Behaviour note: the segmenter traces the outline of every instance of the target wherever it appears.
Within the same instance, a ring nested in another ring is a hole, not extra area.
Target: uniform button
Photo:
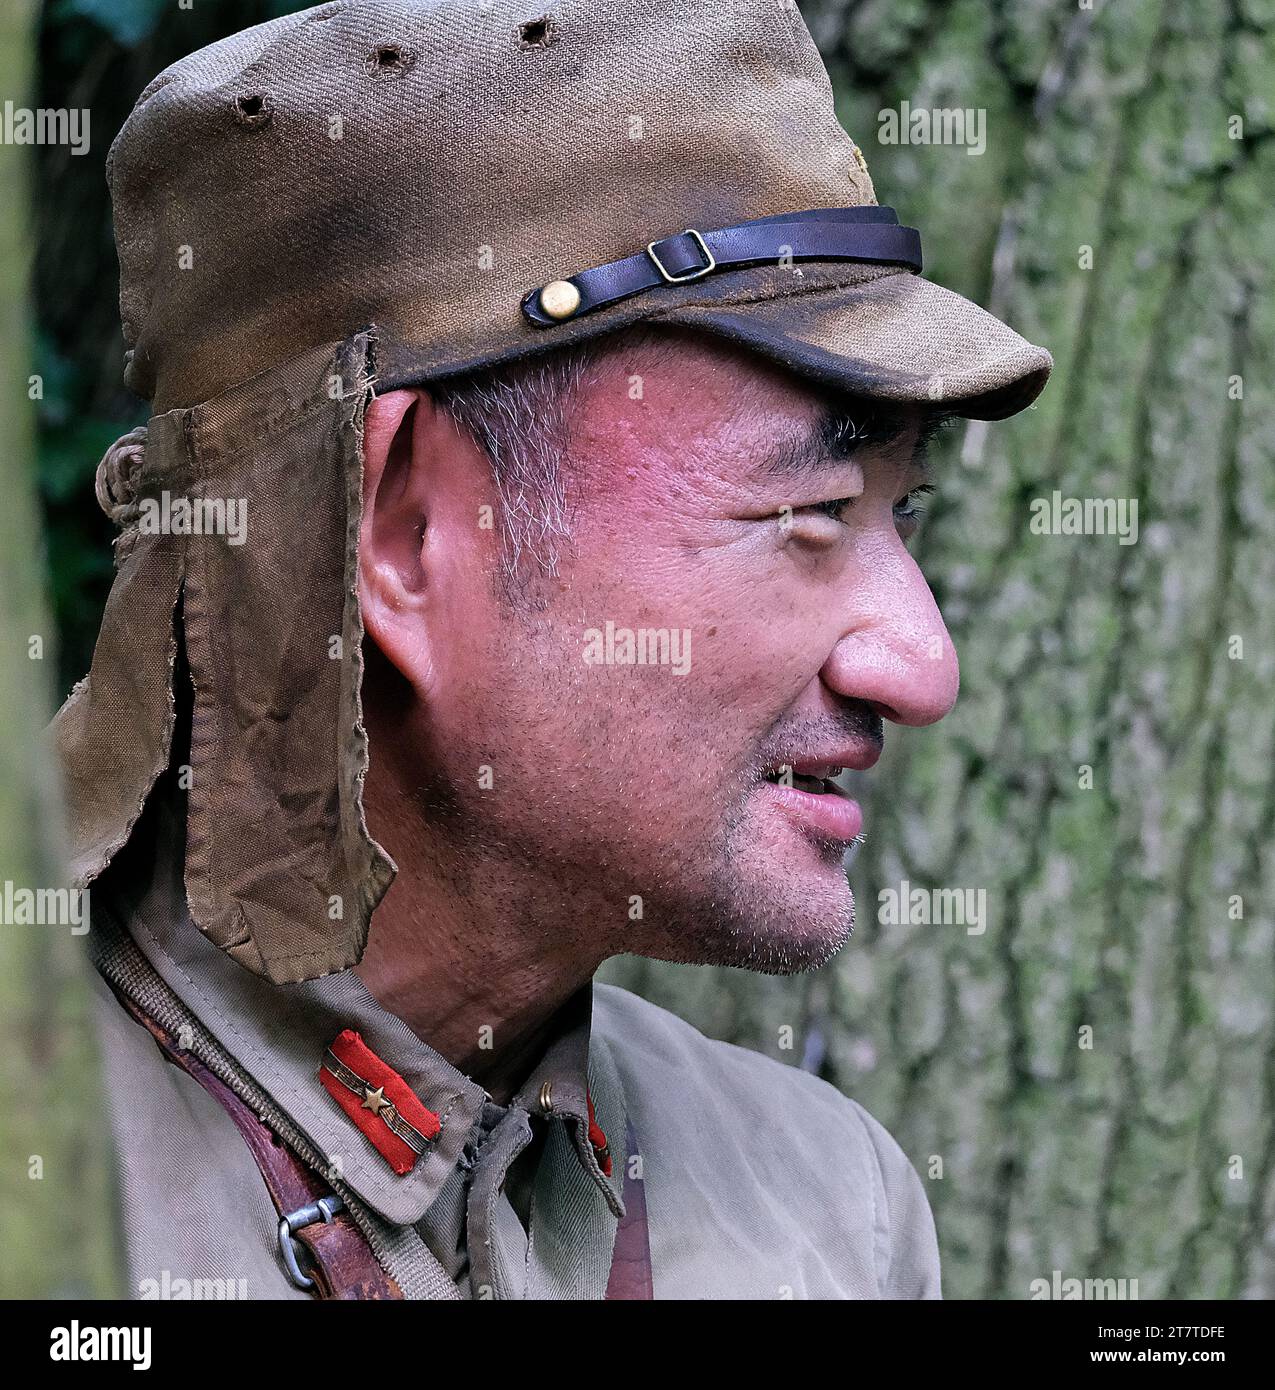
[[[564,280],[558,280],[545,285],[540,292],[539,301],[542,312],[552,319],[561,320],[568,318],[576,312],[581,302],[580,290],[572,283]]]
[[[550,1114],[552,1111],[552,1081],[546,1080],[541,1086],[539,1094],[539,1104],[541,1109],[544,1114]]]

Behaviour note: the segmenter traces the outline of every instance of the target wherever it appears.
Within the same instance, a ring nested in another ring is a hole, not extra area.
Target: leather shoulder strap
[[[166,1059],[196,1080],[227,1112],[254,1158],[282,1223],[288,1215],[308,1207],[316,1207],[315,1220],[291,1230],[291,1237],[305,1246],[312,1267],[305,1272],[313,1280],[313,1294],[320,1299],[355,1300],[403,1299],[399,1285],[382,1269],[363,1233],[344,1209],[328,1215],[317,1204],[325,1198],[330,1208],[335,1199],[316,1173],[303,1164],[242,1099],[190,1052],[180,1047],[161,1024],[150,1018],[130,999],[116,991],[118,999],[135,1020],[149,1031]]]
[[[315,1220],[291,1230],[292,1238],[304,1245],[309,1256],[315,1297],[327,1300],[403,1300],[402,1289],[381,1267],[361,1230],[344,1209],[326,1217],[319,1215],[321,1201],[332,1202],[333,1196],[315,1172],[301,1162],[245,1102],[191,1052],[180,1047],[167,1030],[119,990],[113,990],[123,1007],[150,1033],[166,1060],[191,1076],[227,1112],[254,1158],[281,1220],[305,1208],[315,1208]],[[607,1301],[653,1299],[653,1280],[644,1184],[631,1175],[626,1164],[624,1195],[626,1215],[618,1227],[606,1297]],[[636,1138],[631,1123],[626,1126],[627,1154],[637,1153]]]

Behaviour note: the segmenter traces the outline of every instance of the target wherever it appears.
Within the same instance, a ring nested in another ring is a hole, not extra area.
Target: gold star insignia
[[[383,1096],[383,1087],[373,1089],[368,1086],[365,1090],[365,1097],[360,1108],[366,1108],[375,1115],[379,1116],[382,1110],[393,1104]]]

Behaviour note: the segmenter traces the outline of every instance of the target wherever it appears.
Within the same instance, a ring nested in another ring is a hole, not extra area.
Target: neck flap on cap
[[[188,796],[185,880],[189,908],[200,930],[246,968],[276,983],[298,982],[347,968],[362,957],[371,913],[392,881],[396,867],[367,831],[361,793],[368,762],[360,699],[362,622],[357,597],[357,545],[362,502],[362,423],[373,380],[370,336],[362,332],[339,344],[315,349],[197,406],[152,417],[140,463],[132,440],[127,477],[111,476],[103,489],[126,528],[117,542],[116,569],[89,675],[75,688],[52,724],[53,738],[64,769],[74,880],[81,887],[99,876],[128,838],[156,779],[169,766],[177,709],[173,681],[182,642],[194,692],[189,767],[177,771]]]

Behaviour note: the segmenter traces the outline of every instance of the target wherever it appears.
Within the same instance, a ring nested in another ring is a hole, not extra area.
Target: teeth
[[[797,772],[788,764],[764,773],[766,780],[773,783],[799,785],[806,790],[827,790],[829,782],[844,771],[843,767],[831,766],[826,769],[826,777]]]

